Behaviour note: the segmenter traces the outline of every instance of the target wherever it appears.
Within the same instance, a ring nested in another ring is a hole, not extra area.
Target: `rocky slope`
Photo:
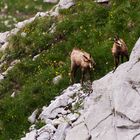
[[[7,32],[0,33],[0,52],[4,52],[8,46],[9,45],[9,41],[8,38],[13,35],[16,35],[20,29],[21,29],[27,25],[28,24],[32,22],[38,17],[46,17],[53,16],[51,17],[55,16],[54,17],[59,15],[59,10],[63,9],[67,9],[74,5],[74,2],[71,0],[60,0],[50,11],[44,12],[39,12],[33,17],[29,19],[25,20],[21,22],[18,22],[15,26],[15,28],[10,31],[5,31]],[[5,72],[1,73],[0,71],[0,80],[3,80],[6,75],[8,71],[12,69],[15,65],[16,64],[19,62],[20,62],[20,60],[16,60],[12,62]],[[0,70],[1,68],[4,64],[5,63],[4,61],[3,63],[5,55],[4,57],[4,54],[3,56],[0,60]],[[52,33],[55,27],[54,24],[50,27],[49,31]],[[22,36],[26,37],[26,33],[23,32]],[[33,60],[35,60],[38,55],[34,57]],[[51,2],[49,1],[43,1],[46,2]]]
[[[140,110],[139,106],[140,98],[140,76],[139,78],[140,72],[140,38],[136,44],[131,54],[129,62],[127,62],[119,66],[115,72],[116,73],[111,72],[104,77],[97,81],[93,82],[92,89],[93,87],[93,92],[88,99],[85,104],[85,108],[84,113],[76,123],[74,127],[67,133],[66,140],[73,140],[71,139],[80,140],[92,139],[95,140],[136,140],[140,139],[140,116],[139,112]]]
[[[41,113],[39,113],[41,110],[36,107],[30,111],[34,111],[28,119],[28,121],[32,124],[29,129],[29,133],[25,134],[25,131],[21,131],[23,132],[20,136],[24,136],[23,140],[48,140],[88,140],[92,139],[103,140],[115,140],[113,139],[120,140],[138,140],[140,135],[139,128],[140,128],[139,115],[139,86],[140,82],[139,77],[139,64],[140,48],[139,50],[140,39],[136,45],[131,54],[130,61],[119,66],[115,73],[111,72],[101,79],[93,82],[92,87],[88,84],[83,87],[79,84],[75,84],[69,87],[61,93],[61,95],[55,98],[48,107],[44,106]],[[48,12],[43,13],[39,13],[34,17],[28,20],[26,20],[17,24],[15,29],[4,33],[0,33],[0,42],[1,46],[0,51],[4,51],[8,44],[8,40],[7,39],[10,35],[15,34],[23,27],[27,24],[33,21],[36,17],[43,16],[58,16],[59,9],[68,8],[74,4],[71,0],[60,0],[54,8]],[[8,68],[0,74],[0,80],[4,81],[6,75],[14,68],[16,64],[20,63],[22,61],[17,59],[11,62]],[[53,84],[57,84],[62,77],[59,75],[53,79]],[[55,23],[48,29],[52,33],[55,29]],[[0,69],[5,63],[2,56],[1,62]],[[34,62],[40,54],[38,54],[32,58]],[[13,131],[12,135],[18,133],[17,131]],[[132,46],[129,40],[128,47]],[[10,96],[15,97],[15,92]],[[22,37],[27,35],[23,32]],[[19,111],[24,111],[21,109],[16,109]],[[44,105],[47,104],[45,99]],[[27,111],[28,115],[31,112]],[[6,111],[5,116],[8,116]],[[9,119],[12,123],[10,116]],[[21,127],[17,124],[18,128]],[[129,35],[133,37],[133,34]],[[13,120],[17,120],[18,117]],[[99,65],[102,67],[104,65]],[[42,96],[40,94],[38,97]],[[13,100],[17,98],[12,98]],[[23,105],[25,107],[26,103]],[[1,129],[2,131],[6,129]],[[108,43],[106,46],[108,47]],[[39,90],[43,88],[39,88]],[[33,97],[31,94],[31,98]],[[24,101],[27,99],[26,97]],[[9,104],[6,106],[10,106]],[[7,118],[4,120],[8,120]],[[10,114],[13,117],[14,116]]]
[[[139,106],[140,100],[140,47],[140,37],[136,44],[131,53],[129,61],[125,63],[120,65],[114,73],[111,72],[102,78],[98,80],[93,82],[92,86],[92,90],[90,90],[83,88],[78,84],[69,87],[64,91],[63,91],[61,96],[57,97],[48,107],[43,106],[43,110],[38,119],[34,120],[36,122],[41,120],[45,122],[45,125],[41,128],[37,130],[34,125],[30,128],[31,132],[27,133],[25,138],[22,138],[22,140],[36,140],[34,139],[43,140],[90,140],[140,140],[140,110]],[[33,117],[36,118],[36,116]]]
[[[74,2],[71,0],[60,0],[50,11],[44,12],[38,12],[35,16],[31,18],[18,23],[14,26],[16,27],[10,31],[4,32],[5,33],[0,33],[0,51],[4,51],[8,45],[8,37],[14,34],[15,34],[22,28],[29,23],[33,22],[37,17],[52,16],[58,16],[59,14],[59,10],[62,9],[67,9],[74,5]],[[49,2],[48,0],[47,2]]]

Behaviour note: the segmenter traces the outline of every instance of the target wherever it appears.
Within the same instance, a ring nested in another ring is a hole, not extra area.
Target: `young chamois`
[[[84,77],[86,72],[89,72],[90,80],[91,82],[91,73],[90,73],[93,68],[94,68],[96,63],[95,62],[90,54],[84,51],[77,48],[74,48],[71,53],[70,55],[71,63],[71,82],[74,83],[74,81],[76,74],[77,69],[80,68],[81,70],[82,75],[81,78],[81,82],[82,86],[83,84]]]
[[[120,58],[121,56],[121,61],[123,64],[123,57],[125,56],[128,62],[129,58],[128,51],[128,49],[124,41],[117,36],[115,36],[114,39],[114,43],[112,49],[112,54],[114,58],[114,62],[115,66],[113,73],[115,71],[118,66],[120,62]]]

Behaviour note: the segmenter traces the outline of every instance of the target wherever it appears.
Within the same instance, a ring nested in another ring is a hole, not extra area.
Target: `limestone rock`
[[[87,139],[88,137],[88,132],[86,126],[85,127],[84,123],[80,123],[80,124],[71,129],[66,136],[66,140],[78,140],[76,139],[83,140],[89,140]]]
[[[52,122],[53,125],[56,126],[57,126],[63,123],[66,123],[66,121],[64,117],[59,117],[58,119],[54,119]]]
[[[34,61],[41,55],[39,54],[38,54],[33,57],[33,61]]]
[[[118,66],[118,67],[114,73],[112,71],[102,78],[93,82],[92,85],[92,93],[85,93],[79,84],[75,84],[69,87],[61,93],[61,95],[56,97],[47,108],[45,105],[42,112],[39,117],[40,119],[45,121],[46,124],[55,129],[48,130],[48,129],[43,127],[39,130],[37,130],[37,135],[40,140],[46,139],[55,140],[139,140],[140,136],[140,90],[140,37],[130,55],[130,60]],[[35,134],[33,130],[32,132],[27,134],[24,140],[32,140]],[[75,107],[76,110],[72,109]]]
[[[35,140],[36,138],[36,134],[37,136],[36,130],[35,130],[31,131],[31,132],[26,134],[26,137],[20,139],[23,140]]]
[[[39,12],[33,17],[29,19],[19,22],[15,24],[15,28],[10,31],[4,32],[5,33],[0,33],[0,51],[4,51],[8,46],[8,40],[7,40],[9,36],[17,34],[17,33],[20,29],[24,27],[28,24],[34,21],[37,17],[52,16],[58,16],[59,14],[59,10],[62,9],[67,9],[74,5],[74,2],[71,0],[61,0],[58,2],[58,0],[44,0],[44,2],[54,3],[58,3],[57,2],[59,3],[57,4],[50,10],[46,12]],[[55,30],[55,26],[53,23],[52,26],[49,31],[51,33],[53,33]],[[22,33],[21,36],[24,37],[27,35],[24,33]]]
[[[30,126],[29,131],[37,130],[36,129],[36,125],[34,124]]]
[[[17,33],[20,29],[21,28],[15,28],[11,30],[9,34],[9,36],[12,35],[16,35]]]
[[[7,47],[9,43],[7,42],[5,43],[0,47],[0,51],[2,51],[3,52]]]
[[[76,113],[72,114],[73,113],[67,115],[67,119],[71,121],[72,122],[76,121],[78,119],[79,115],[79,114]]]
[[[12,61],[10,65],[7,69],[7,70],[2,73],[3,76],[6,76],[10,70],[12,70],[15,65],[21,62],[19,61],[21,60],[16,60]]]
[[[1,73],[0,75],[0,80],[3,80],[4,78],[4,77]]]
[[[16,92],[13,92],[11,95],[12,99],[13,98],[16,96]]]
[[[54,78],[53,79],[53,84],[55,84],[55,85],[59,83],[62,78],[62,75],[59,75]]]
[[[72,129],[67,133],[66,140],[85,140],[89,138],[92,140],[126,140],[139,139],[140,125],[140,113],[139,115],[140,110],[139,105],[140,107],[140,75],[140,61],[140,38],[136,44],[131,54],[130,59],[128,62],[122,64],[116,69],[115,73],[110,72],[104,77],[99,80],[93,82],[93,92],[85,102],[84,107],[85,107],[84,112],[81,116],[77,121]]]
[[[67,129],[70,127],[68,123],[62,123],[64,124],[60,124],[58,127],[58,128],[53,137],[52,140],[65,140]]]
[[[57,0],[43,0],[43,2],[52,3],[57,3],[59,1]]]
[[[62,111],[63,110],[58,108],[66,107],[68,105],[68,101],[71,95],[72,96],[76,92],[81,89],[81,88],[80,84],[76,84],[72,86],[71,86],[64,91],[66,93],[64,94],[63,94],[60,96],[53,102],[47,107],[43,107],[43,110],[39,117],[40,119],[45,120],[49,118],[54,117],[59,113],[63,114]],[[57,112],[53,117],[52,115],[53,111],[54,113],[56,109],[57,111]]]
[[[28,117],[28,121],[32,124],[35,123],[36,119],[36,116],[38,112],[38,109],[37,109],[31,114],[32,115]]]
[[[5,43],[7,40],[7,36],[9,35],[9,31],[2,33],[0,33],[0,40],[1,44],[3,41]]]
[[[109,2],[109,0],[95,0],[95,2],[102,3]]]
[[[50,140],[51,137],[49,132],[42,132],[42,134],[37,137],[37,140]]]
[[[45,125],[43,128],[42,128],[37,131],[36,139],[37,138],[39,140],[50,140],[56,130],[54,126],[50,124]]]
[[[59,3],[60,9],[67,9],[74,5],[74,4],[73,0],[60,0]]]
[[[22,28],[27,24],[32,22],[35,18],[34,16],[33,18],[31,18],[27,20],[21,21],[23,22],[17,22],[19,23],[15,24],[15,27],[21,29]]]
[[[26,37],[27,33],[23,32],[21,34],[22,37]]]

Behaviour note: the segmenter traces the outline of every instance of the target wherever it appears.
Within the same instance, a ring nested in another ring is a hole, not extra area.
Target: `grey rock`
[[[52,124],[52,121],[54,120],[50,119],[46,119],[44,120],[43,120],[45,124]]]
[[[57,108],[53,110],[50,115],[49,118],[57,118],[55,117],[59,114],[64,114],[62,115],[67,114],[67,111],[64,110],[64,108]]]
[[[60,9],[67,9],[74,5],[75,4],[73,0],[60,0],[59,3]]]
[[[58,127],[58,128],[55,133],[52,139],[50,140],[65,140],[67,130],[66,132],[66,130],[70,127],[68,123],[62,123],[64,124],[60,124]]]
[[[21,34],[22,37],[26,37],[27,33],[23,32]]]
[[[23,22],[17,22],[19,23],[15,24],[15,27],[19,29],[23,28],[25,25],[31,23],[33,20],[34,22],[35,17],[33,17],[27,20],[21,21]]]
[[[39,12],[35,15],[35,19],[37,17],[42,17],[49,16],[48,12]]]
[[[140,55],[140,38],[136,44],[130,56],[130,60],[127,62],[122,64],[118,67],[114,73],[111,72],[99,80],[93,82],[93,89],[94,89],[92,94],[90,94],[89,98],[85,100],[84,109],[83,113],[78,120],[74,124],[72,129],[68,132],[66,136],[66,140],[85,140],[89,138],[92,140],[122,140],[120,139],[126,140],[139,139],[140,133],[140,113],[139,115],[140,110],[139,105],[140,107],[140,75],[140,63],[139,59]]]
[[[52,133],[56,131],[56,128],[51,124],[46,124],[46,125],[37,131],[40,133],[44,131],[46,131]]]
[[[130,60],[118,66],[118,67],[114,73],[112,71],[102,78],[93,82],[92,85],[93,93],[87,94],[81,90],[81,84],[75,84],[69,87],[61,93],[63,94],[56,97],[54,101],[47,107],[44,106],[41,114],[40,115],[40,119],[45,120],[52,118],[48,125],[52,125],[52,127],[56,128],[52,132],[53,128],[48,134],[48,129],[44,129],[44,127],[37,131],[39,136],[42,140],[44,136],[47,140],[47,133],[51,140],[139,140],[140,136],[140,91],[140,47],[140,38],[134,47],[130,56]],[[69,104],[72,107],[76,106],[76,103],[79,103],[79,107],[76,111],[79,113],[72,114],[70,108],[65,109]]]
[[[73,0],[60,0],[57,5],[56,5],[51,9],[49,13],[51,17],[52,16],[58,16],[59,14],[59,10],[62,9],[67,9],[74,5],[75,4]]]
[[[74,122],[75,121],[79,118],[79,114],[76,113],[72,114],[73,113],[67,115],[67,119],[71,121],[69,122]]]
[[[23,140],[35,140],[37,135],[36,130],[35,130],[31,131],[31,132],[26,134],[26,137],[20,139]]]
[[[72,104],[74,101],[75,100],[71,98],[68,100],[68,104]]]
[[[4,52],[6,48],[7,48],[9,43],[7,42],[5,42],[0,48],[0,52]]]
[[[7,69],[7,70],[2,73],[3,76],[6,76],[10,70],[12,70],[15,65],[21,62],[19,61],[21,60],[16,60],[12,61],[10,65]]]
[[[7,36],[9,35],[9,31],[2,33],[0,33],[0,42],[6,42],[7,40]]]
[[[60,81],[62,79],[62,75],[59,75],[54,78],[53,79],[53,84],[57,85]]]
[[[0,75],[0,80],[3,80],[4,78],[4,77],[1,73]]]
[[[54,119],[52,122],[53,125],[56,126],[57,126],[63,123],[66,123],[66,119],[63,117],[59,117],[58,119]]]
[[[46,139],[45,138],[49,140],[52,136],[56,130],[56,129],[52,124],[48,124],[46,125],[37,131],[38,137],[38,139],[42,140]]]
[[[21,28],[15,28],[11,30],[9,34],[9,36],[12,35],[16,35],[17,33],[20,29]]]
[[[0,33],[0,51],[5,51],[5,50],[8,46],[8,41],[7,39],[9,36],[17,34],[17,33],[20,29],[24,27],[28,24],[34,21],[36,18],[42,16],[40,17],[49,16],[58,16],[59,14],[59,10],[62,9],[67,9],[74,5],[74,2],[71,0],[61,0],[58,2],[59,1],[57,0],[44,0],[44,2],[57,3],[57,2],[59,3],[58,4],[53,7],[50,11],[44,12],[39,12],[33,17],[29,19],[19,22],[15,24],[15,28],[10,31],[4,32],[5,33]],[[49,32],[52,33],[55,31],[55,27],[52,23],[52,27],[51,27]],[[27,35],[23,33],[22,32],[21,36],[24,37]]]
[[[37,140],[50,140],[51,137],[49,132],[42,132],[42,134],[37,137]]]
[[[19,61],[21,60],[15,60],[11,62],[10,66],[13,66],[21,62]]]
[[[36,129],[36,125],[34,124],[30,126],[29,131],[37,130]]]
[[[57,3],[59,1],[57,0],[43,0],[43,2],[52,3]]]
[[[12,99],[13,98],[16,96],[16,92],[13,92],[11,95]]]
[[[100,3],[109,2],[109,0],[95,0],[95,2]]]
[[[85,125],[83,124],[85,123],[80,123],[80,124],[71,129],[67,134],[65,139],[68,140],[78,140],[76,139],[81,140],[89,140],[87,139],[88,137],[88,133]],[[76,135],[73,135],[74,134]]]
[[[28,121],[32,124],[35,123],[36,119],[36,116],[38,112],[38,109],[37,109],[31,114],[32,115],[28,117]]]
[[[33,61],[34,61],[41,55],[39,54],[38,54],[33,57]]]
[[[80,90],[78,89],[82,89],[81,88],[80,84],[76,84],[72,86],[71,86],[64,91],[65,93],[60,96],[53,102],[47,107],[43,107],[43,110],[39,117],[40,119],[45,120],[52,117],[55,118],[56,115],[60,113],[63,114],[64,108],[63,110],[62,107],[66,107],[68,105],[68,101],[71,95],[72,96],[74,94],[76,94],[74,93]],[[59,109],[60,107],[61,109]],[[53,112],[53,116],[52,114]]]

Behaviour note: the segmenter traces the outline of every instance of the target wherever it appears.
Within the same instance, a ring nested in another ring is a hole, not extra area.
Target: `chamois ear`
[[[83,55],[84,61],[87,62],[90,60],[86,57],[88,56]]]
[[[116,34],[114,37],[114,39],[115,41],[119,40],[119,36]]]

